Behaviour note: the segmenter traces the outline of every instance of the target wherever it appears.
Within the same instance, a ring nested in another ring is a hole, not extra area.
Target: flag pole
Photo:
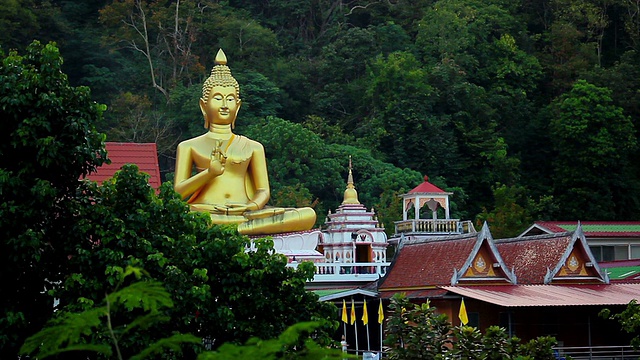
[[[345,343],[346,345],[346,339],[347,333],[346,326],[348,322],[347,311],[346,302],[344,298],[343,301],[342,315],[343,329],[343,334]]]
[[[346,341],[347,332],[346,327],[346,323],[343,323],[343,330],[345,341]]]
[[[378,314],[378,320],[380,327],[380,358],[382,357],[383,349],[383,324],[384,316],[382,303],[382,299],[380,299]]]
[[[380,353],[382,357],[383,349],[383,326],[381,322],[380,325]]]
[[[371,351],[370,344],[370,338],[368,322],[368,313],[366,299],[364,299],[363,302],[363,313],[362,320],[367,332],[367,351]]]
[[[356,318],[355,307],[353,297],[351,300],[351,317],[350,321],[352,325],[354,325],[355,338],[356,354],[357,356],[359,350],[358,346],[358,342],[357,327]]]
[[[370,347],[369,329],[369,328],[368,324],[366,325],[367,335],[367,346],[369,352],[371,348]]]
[[[354,323],[355,339],[356,351],[356,355],[359,356],[358,353],[359,351],[358,346],[358,342],[357,327],[357,323]]]

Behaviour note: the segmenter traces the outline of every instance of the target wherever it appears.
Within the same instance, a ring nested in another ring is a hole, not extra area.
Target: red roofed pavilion
[[[402,195],[403,217],[402,221],[395,222],[396,225],[395,234],[390,240],[391,243],[397,242],[402,233],[407,236],[412,236],[421,234],[432,235],[449,235],[465,233],[476,233],[475,229],[470,221],[462,221],[450,218],[450,210],[449,195],[454,194],[443,190],[429,182],[429,178],[425,174],[423,182],[407,193]],[[423,211],[425,207],[431,212]],[[437,216],[440,212],[440,218]]]

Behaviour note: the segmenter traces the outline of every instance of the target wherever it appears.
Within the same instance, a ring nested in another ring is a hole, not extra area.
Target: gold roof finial
[[[347,187],[344,193],[344,199],[342,204],[360,204],[358,199],[358,195],[354,185],[352,170],[352,165],[351,156],[349,156],[349,172],[347,182]]]

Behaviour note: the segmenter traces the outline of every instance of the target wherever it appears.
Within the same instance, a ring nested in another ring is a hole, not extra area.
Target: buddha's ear
[[[240,108],[242,104],[241,99],[238,99],[237,101],[237,105],[234,117],[234,119],[231,125],[232,129],[236,128],[235,127],[235,122],[237,119],[237,115]]]
[[[205,129],[209,129],[209,122],[205,109],[206,102],[204,99],[200,98],[199,103],[202,114],[204,118],[204,127]]]

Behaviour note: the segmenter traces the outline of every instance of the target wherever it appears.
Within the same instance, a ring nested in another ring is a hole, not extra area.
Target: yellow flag
[[[382,303],[382,300],[380,299],[379,307],[378,312],[378,323],[381,324],[382,324],[384,319],[384,315]]]
[[[362,320],[364,325],[367,325],[368,323],[368,317],[367,304],[365,299],[364,302],[363,313]]]
[[[459,318],[462,324],[465,325],[469,322],[465,304],[464,301],[464,299],[462,299],[459,312]]]
[[[342,317],[342,321],[345,323],[348,323],[347,309],[346,305],[346,301],[343,299]]]
[[[353,325],[355,323],[356,319],[356,316],[354,304],[353,298],[351,304],[350,320],[350,324]]]

